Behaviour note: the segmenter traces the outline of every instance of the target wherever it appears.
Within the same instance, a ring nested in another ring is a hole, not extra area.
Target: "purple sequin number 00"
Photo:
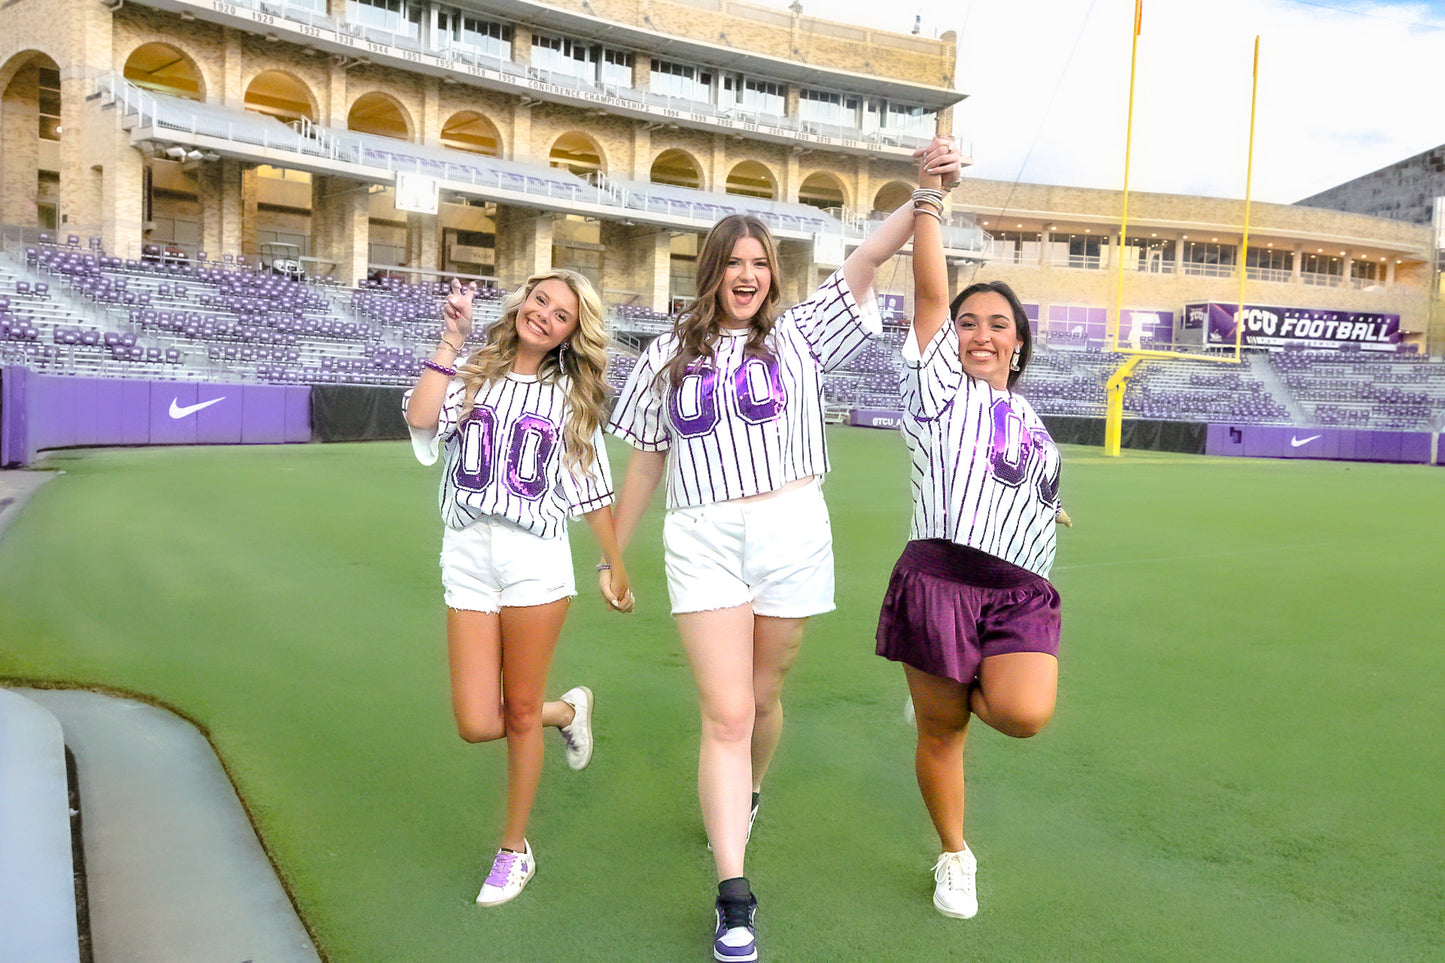
[[[669,399],[669,415],[675,429],[681,437],[698,437],[712,432],[719,422],[718,371],[711,367],[699,367],[687,373]],[[776,418],[783,408],[786,398],[779,367],[775,359],[747,358],[730,379],[739,415],[744,422],[751,424],[763,424]]]
[[[505,448],[505,466],[496,473],[496,414],[491,408],[476,407],[460,428],[461,452],[454,474],[455,485],[466,491],[483,492],[489,487],[497,474],[508,491],[526,500],[535,501],[545,493],[547,486],[546,469],[557,443],[558,429],[550,420],[532,413],[521,416],[512,426]]]
[[[991,405],[993,428],[991,464],[992,474],[1007,487],[1017,488],[1027,480],[1031,462],[1043,455],[1043,446],[1008,403],[1000,398]],[[1048,505],[1056,502],[1059,484],[1060,466],[1055,458],[1052,466],[1045,464],[1037,484],[1039,497]]]

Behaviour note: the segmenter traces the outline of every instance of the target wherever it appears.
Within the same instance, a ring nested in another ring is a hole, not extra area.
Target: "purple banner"
[[[897,410],[877,409],[864,409],[860,408],[851,410],[849,424],[853,426],[869,427],[891,429],[897,429],[902,426],[903,412]]]
[[[1210,424],[1207,431],[1206,454],[1258,457],[1347,460],[1429,464],[1431,457],[1432,433],[1422,432],[1329,428],[1302,428],[1269,426]]]
[[[3,421],[0,425],[0,465],[24,465],[33,462],[39,450],[72,446],[310,442],[310,386],[245,385],[163,381],[156,382],[41,375],[22,367],[7,367],[3,373]]]
[[[1102,344],[1107,340],[1109,308],[1068,305],[1050,305],[1045,326],[1051,343],[1066,343],[1070,341]],[[1173,336],[1174,312],[1139,309],[1125,309],[1120,313],[1119,340],[1121,345],[1137,348],[1158,342],[1170,342]]]
[[[1340,311],[1306,308],[1245,305],[1243,312],[1244,330],[1242,341],[1246,345],[1264,347],[1280,347],[1291,344],[1313,347],[1333,348],[1348,344],[1371,350],[1396,350],[1401,338],[1399,315]],[[1201,310],[1207,314],[1208,339],[1211,344],[1232,344],[1235,340],[1235,303],[1208,302],[1185,305],[1186,323],[1193,323]]]

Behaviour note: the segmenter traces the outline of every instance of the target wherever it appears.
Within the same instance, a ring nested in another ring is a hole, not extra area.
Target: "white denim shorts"
[[[445,604],[452,609],[497,613],[502,606],[515,607],[539,605],[576,595],[569,537],[542,538],[503,519],[488,517],[473,522],[460,531],[445,527],[440,558]]]
[[[810,485],[756,501],[733,501],[669,510],[663,524],[666,570],[673,614],[723,609],[751,603],[755,614],[785,618],[801,618],[834,610],[834,565],[830,519],[820,487],[816,480]]]

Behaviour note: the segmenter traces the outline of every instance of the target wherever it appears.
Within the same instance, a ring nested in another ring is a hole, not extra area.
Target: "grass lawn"
[[[914,784],[901,671],[871,654],[878,602],[910,517],[905,450],[893,432],[831,428],[834,469],[826,487],[836,535],[839,611],[815,620],[788,692],[789,721],[748,855],[766,961],[1079,960],[1426,960],[1445,947],[1445,820],[1441,603],[1445,574],[1445,470],[1430,467],[1233,459],[1066,448],[1062,495],[1077,527],[1062,531],[1054,579],[1064,597],[1064,650],[1058,714],[1044,735],[1017,742],[979,726],[970,742],[968,839],[980,858],[980,916],[947,921],[930,904],[934,840]],[[552,673],[551,695],[584,681],[598,694],[596,759],[584,774],[570,773],[553,739],[530,834],[540,869],[522,898],[490,911],[471,903],[499,835],[504,747],[462,744],[450,723],[437,560],[436,478],[400,443],[57,452],[45,465],[66,471],[34,497],[0,546],[0,682],[111,687],[168,705],[205,727],[324,954],[338,961],[708,960],[713,876],[696,806],[696,699],[667,609],[656,505],[629,553],[639,611],[629,618],[607,612],[591,586],[594,548],[585,524],[573,529],[580,588]],[[619,479],[626,453],[612,449]]]

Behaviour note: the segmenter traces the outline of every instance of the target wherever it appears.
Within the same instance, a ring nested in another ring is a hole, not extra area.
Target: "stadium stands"
[[[412,283],[392,278],[362,279],[355,288],[284,276],[229,255],[193,260],[161,254],[137,260],[114,257],[73,235],[27,247],[22,256],[0,261],[0,361],[47,372],[109,377],[303,384],[409,385],[435,342],[439,304],[448,288],[438,281]],[[1143,365],[1125,390],[1125,415],[1147,419],[1426,430],[1438,427],[1445,409],[1445,366],[1416,353],[1368,352],[1347,349],[1262,352],[1240,367],[1187,359]],[[1106,381],[1125,356],[1103,352],[1098,341],[1057,331],[1037,345],[1022,388],[1040,414],[1103,417]],[[883,334],[843,369],[826,378],[827,405],[835,418],[852,408],[898,409],[899,353],[907,328],[891,303]],[[635,361],[635,350],[672,326],[670,316],[635,303],[609,306],[609,324],[619,336],[607,378],[619,389]],[[499,314],[504,291],[487,285],[475,301],[479,330]],[[648,185],[658,197],[697,193]]]

